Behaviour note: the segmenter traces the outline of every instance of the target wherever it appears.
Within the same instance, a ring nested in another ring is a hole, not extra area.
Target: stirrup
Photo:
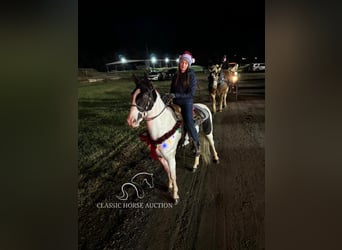
[[[198,155],[199,157],[201,153],[200,146],[193,145],[194,148],[193,153],[197,158]]]

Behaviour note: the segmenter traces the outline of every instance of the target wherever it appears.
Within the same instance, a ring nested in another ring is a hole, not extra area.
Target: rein
[[[156,115],[152,117],[145,117],[147,118],[143,117],[143,119],[146,121],[150,121],[156,118],[163,113],[163,111],[167,108],[166,104],[163,109]],[[131,104],[130,106],[137,107],[137,109],[139,110],[138,108],[140,108],[142,107],[135,104]],[[147,113],[148,111],[139,112],[141,111],[138,112],[141,113]]]
[[[165,107],[160,111],[161,112],[156,115],[152,117],[147,117],[145,118],[146,117],[142,118],[146,121],[150,121],[156,118],[163,113],[163,112],[167,107],[167,105],[163,106]]]

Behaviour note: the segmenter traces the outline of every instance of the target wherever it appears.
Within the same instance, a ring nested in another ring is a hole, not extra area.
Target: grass
[[[100,163],[110,165],[108,162],[114,161],[122,156],[123,152],[128,154],[130,149],[141,150],[147,146],[139,140],[139,134],[146,128],[143,122],[138,129],[133,129],[128,126],[126,120],[129,112],[131,99],[131,93],[135,86],[131,76],[127,74],[116,80],[106,80],[102,82],[90,83],[80,83],[78,90],[78,148],[79,170],[80,174],[86,174],[91,170],[96,171],[95,168],[99,167]],[[169,92],[170,84],[170,80],[166,81],[155,81],[154,85],[161,95]],[[196,73],[199,79],[204,76],[203,73]],[[103,159],[107,159],[110,157],[107,163],[103,163]],[[202,91],[197,92],[199,96]],[[204,85],[203,89],[207,88]]]
[[[119,154],[120,150],[130,143],[141,143],[136,139],[138,134],[143,128],[137,130],[133,130],[128,127],[126,120],[129,111],[130,103],[130,94],[134,87],[134,83],[130,80],[115,80],[88,85],[80,86],[78,93],[78,125],[79,131],[78,135],[79,165],[80,169],[84,168],[88,168],[99,162],[102,158],[111,154]]]

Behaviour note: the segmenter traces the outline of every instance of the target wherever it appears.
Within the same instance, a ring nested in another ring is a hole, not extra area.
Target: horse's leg
[[[224,97],[222,92],[220,92],[219,95],[219,110],[217,111],[222,112],[223,101],[223,97]]]
[[[172,196],[174,200],[174,201],[176,205],[179,201],[178,188],[176,181],[176,161],[174,157],[168,160],[167,160],[163,158],[160,158],[160,161],[164,167],[168,175],[168,187],[170,192],[172,192]]]
[[[216,103],[217,105],[216,100],[216,92],[215,95],[213,97],[213,109],[215,114],[217,110],[216,109]]]
[[[176,161],[174,156],[173,158],[169,159],[168,162],[169,168],[170,166],[171,179],[173,187],[173,197],[175,204],[178,204],[179,201],[178,188],[176,181]]]
[[[216,100],[215,99],[216,93],[211,93],[210,96],[211,97],[212,111],[214,113],[216,113]]]
[[[227,88],[224,93],[224,97],[223,101],[224,101],[223,107],[225,108],[227,105],[227,96],[229,91],[229,87],[227,84]]]
[[[168,189],[170,193],[172,191],[172,187],[171,174],[169,166],[167,162],[164,158],[159,158],[159,160],[164,168],[165,172],[167,173],[168,179]]]
[[[212,151],[213,157],[213,161],[218,164],[219,163],[219,159],[218,154],[216,150],[214,141],[213,136],[213,134],[211,133],[207,135],[206,136],[208,140]]]
[[[196,156],[195,159],[193,167],[193,172],[196,172],[197,170],[197,166],[198,168],[200,156]]]

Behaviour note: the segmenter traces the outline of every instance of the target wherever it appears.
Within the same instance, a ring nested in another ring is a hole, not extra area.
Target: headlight
[[[232,78],[232,82],[235,83],[236,83],[238,79],[237,75],[234,75]]]

